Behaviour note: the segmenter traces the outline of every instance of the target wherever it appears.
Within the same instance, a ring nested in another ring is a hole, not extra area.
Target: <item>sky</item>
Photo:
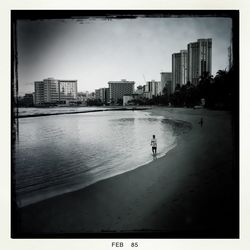
[[[145,18],[141,17],[134,19],[96,19],[34,20],[19,20],[17,24],[18,77],[19,87],[19,95],[34,92],[34,81],[39,81],[49,77],[62,80],[78,80],[78,91],[93,91],[98,88],[108,87],[108,81],[117,81],[124,79],[135,81],[136,86],[145,84],[145,81],[156,80],[160,81],[160,72],[172,72],[171,64],[172,54],[187,48],[187,44],[202,38],[212,38],[212,74],[215,75],[217,71],[228,67],[228,47],[230,46],[232,23],[230,18],[210,17]]]

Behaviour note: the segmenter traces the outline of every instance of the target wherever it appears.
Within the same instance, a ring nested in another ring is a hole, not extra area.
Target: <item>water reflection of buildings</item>
[[[75,80],[59,80],[52,78],[48,78],[41,81],[37,81],[34,83],[35,87],[35,105],[41,105],[49,103],[67,103],[67,102],[72,100],[76,100],[77,96],[77,81]]]

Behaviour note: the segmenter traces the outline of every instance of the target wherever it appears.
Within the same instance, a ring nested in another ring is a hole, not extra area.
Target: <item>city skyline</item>
[[[52,77],[56,79],[78,79],[78,91],[93,91],[99,88],[107,87],[109,81],[117,81],[124,79],[135,82],[137,86],[152,80],[160,81],[161,72],[172,72],[171,62],[172,54],[187,49],[187,44],[202,38],[212,38],[213,42],[212,67],[212,74],[215,75],[217,71],[228,67],[228,50],[231,38],[231,18],[212,17],[202,18],[198,17],[190,18],[181,18],[143,18],[119,20],[114,18],[110,21],[100,19],[70,20],[18,21],[17,30],[18,56],[19,95],[34,91],[34,81]]]

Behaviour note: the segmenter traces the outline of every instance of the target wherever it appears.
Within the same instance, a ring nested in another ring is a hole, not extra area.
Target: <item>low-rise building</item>
[[[22,97],[19,97],[18,100],[18,106],[21,107],[32,107],[34,104],[34,99],[33,94],[26,94]]]
[[[127,95],[123,96],[123,106],[129,105],[133,104],[133,101],[139,100],[141,97],[142,96],[136,93],[135,93],[131,95]]]
[[[123,98],[123,106],[129,105],[128,104],[128,102],[132,100],[133,100],[133,99],[132,95],[124,95]]]

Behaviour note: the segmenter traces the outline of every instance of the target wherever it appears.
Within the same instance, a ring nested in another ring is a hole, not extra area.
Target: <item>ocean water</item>
[[[110,108],[108,107],[103,106],[97,107],[60,107],[54,106],[56,107],[44,108],[32,107],[26,108],[20,107],[22,108],[18,108],[18,112],[20,117],[25,115],[25,116],[29,115],[46,114],[64,113],[71,112],[89,111],[100,110],[106,110]]]
[[[14,159],[16,191],[18,204],[21,207],[58,195],[80,189],[104,179],[129,171],[145,164],[153,160],[150,143],[152,135],[155,134],[158,141],[158,152],[157,157],[161,157],[176,145],[176,137],[173,124],[169,123],[161,116],[150,116],[149,112],[137,111],[106,111],[102,112],[75,114],[68,114],[56,116],[34,117],[19,119],[19,136],[17,140]]]

